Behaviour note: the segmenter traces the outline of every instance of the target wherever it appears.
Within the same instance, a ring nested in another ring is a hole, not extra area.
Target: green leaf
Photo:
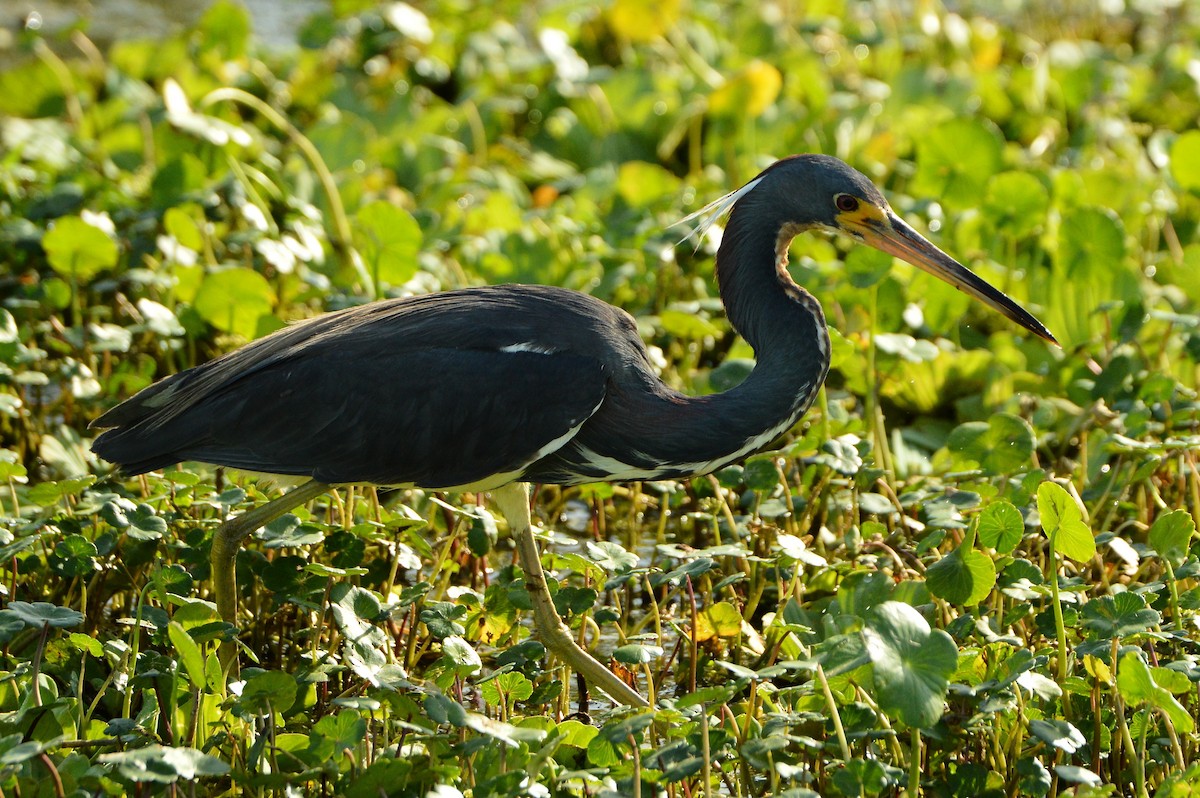
[[[426,697],[425,706],[429,716],[437,722],[449,722],[456,726],[469,728],[512,747],[539,742],[546,738],[546,732],[540,729],[514,726],[468,710],[444,695],[432,694]]]
[[[198,30],[203,36],[201,46],[205,49],[217,49],[222,60],[229,61],[245,55],[251,31],[250,14],[242,5],[228,0],[219,0],[210,6],[201,19]]]
[[[929,728],[942,717],[950,676],[956,671],[958,651],[953,639],[943,631],[931,629],[926,620],[910,605],[889,601],[876,606],[871,612],[862,634],[874,671],[875,697],[882,709],[912,727]]]
[[[783,77],[778,68],[764,61],[756,59],[747,64],[716,89],[709,97],[709,110],[713,116],[725,121],[739,121],[758,117],[765,113],[775,102],[782,87]],[[677,8],[679,4],[678,0],[670,0],[669,2],[653,4],[660,8],[673,6]],[[622,0],[618,0],[618,5],[625,4]]]
[[[207,776],[225,776],[231,769],[225,762],[192,748],[182,747],[169,747],[153,744],[145,747],[125,752],[102,754],[99,758],[100,762],[114,766],[123,778],[136,782],[172,783],[180,779],[190,780]]]
[[[675,198],[679,191],[679,178],[659,165],[640,161],[626,161],[619,166],[617,181],[617,191],[621,198],[632,208],[639,209],[645,208],[657,202]]]
[[[1073,754],[1087,742],[1079,730],[1067,721],[1035,719],[1030,722],[1029,729],[1033,735],[1051,747],[1057,748],[1068,754]]]
[[[63,577],[69,579],[89,576],[99,568],[95,558],[99,551],[93,543],[81,535],[73,534],[66,536],[56,544],[53,555],[47,561],[51,570]]]
[[[1194,130],[1188,130],[1180,135],[1171,146],[1170,155],[1170,171],[1172,176],[1182,189],[1196,193],[1200,193],[1200,131]]]
[[[996,568],[990,557],[978,551],[959,547],[926,570],[926,581],[931,592],[951,603],[966,606],[976,605],[988,596],[996,583]]]
[[[74,276],[79,282],[87,282],[98,273],[116,265],[119,253],[117,245],[106,233],[77,216],[67,216],[56,220],[53,227],[43,236],[42,244],[51,267],[65,276]]]
[[[988,183],[984,204],[989,220],[998,228],[1017,238],[1028,236],[1044,225],[1050,202],[1049,190],[1036,177],[1022,170],[995,174]]]
[[[442,649],[444,657],[450,661],[458,670],[465,674],[474,673],[482,669],[482,661],[479,655],[465,639],[455,634],[442,640]]]
[[[607,19],[612,31],[623,39],[635,42],[649,42],[664,34],[673,27],[680,14],[681,0],[667,0],[663,2],[648,0],[616,0],[609,9]]]
[[[67,628],[80,625],[84,621],[84,616],[76,610],[58,606],[45,602],[35,602],[13,601],[8,604],[6,609],[22,621],[29,627],[40,628],[47,623],[53,628]]]
[[[1163,711],[1170,719],[1177,731],[1189,734],[1195,729],[1195,720],[1190,712],[1166,689],[1156,683],[1149,667],[1137,652],[1128,651],[1121,657],[1117,679],[1117,687],[1123,699],[1128,703],[1133,705],[1146,704]]]
[[[194,583],[190,574],[180,564],[172,564],[158,568],[152,572],[152,580],[157,588],[167,593],[182,596],[188,595]]]
[[[598,735],[599,729],[591,725],[572,718],[563,721],[557,725],[557,731],[561,738],[561,744],[582,749],[587,748],[592,740]]]
[[[659,314],[659,323],[667,334],[681,339],[696,340],[718,337],[721,333],[720,328],[710,321],[694,314],[676,310],[666,309]]]
[[[978,539],[983,545],[994,549],[1001,554],[1007,554],[1015,550],[1024,533],[1024,521],[1019,510],[1011,503],[1005,500],[996,500],[981,511],[977,531]]]
[[[155,511],[149,504],[139,504],[128,516],[129,526],[124,530],[129,537],[138,540],[156,540],[161,539],[168,529],[166,521],[157,515]]]
[[[463,605],[458,605],[448,602],[435,602],[427,605],[420,612],[419,619],[429,628],[430,634],[439,639],[465,634],[465,627],[457,621],[467,615],[467,607]]]
[[[170,640],[181,660],[188,678],[194,687],[202,690],[206,685],[206,675],[203,655],[199,647],[189,634],[180,623],[173,621],[168,626],[168,635]]]
[[[237,702],[242,711],[255,716],[266,716],[272,713],[284,714],[294,704],[298,691],[296,679],[290,674],[280,671],[267,671],[253,676],[248,679]]]
[[[379,596],[370,590],[339,582],[330,592],[331,603],[330,609],[339,630],[353,644],[360,647],[365,655],[371,649],[381,649],[386,643],[386,634],[373,623],[382,615],[382,606]],[[464,613],[467,608],[459,607]]]
[[[68,636],[68,641],[72,647],[84,652],[95,658],[99,659],[103,657],[104,653],[103,647],[99,640],[89,635],[78,633],[70,633]]]
[[[413,278],[419,269],[417,259],[422,243],[422,232],[417,222],[408,212],[385,201],[374,201],[361,208],[356,215],[354,240],[368,272],[378,284],[398,286]]]
[[[844,766],[834,772],[832,780],[842,796],[873,796],[881,794],[890,785],[884,766],[876,760],[867,760],[856,758],[843,763]]]
[[[638,566],[639,560],[637,555],[628,551],[618,544],[610,541],[590,542],[586,543],[588,555],[593,563],[601,567],[610,574],[625,574]]]
[[[662,657],[665,651],[661,646],[639,643],[631,643],[619,647],[613,651],[612,657],[617,661],[629,665],[648,664]]]
[[[934,126],[917,138],[917,170],[912,189],[915,194],[939,198],[949,205],[963,207],[975,207],[989,180],[1002,166],[1002,137],[993,124],[973,118],[959,116]]]
[[[1081,613],[1082,622],[1085,627],[1096,632],[1104,639],[1123,637],[1148,631],[1161,621],[1160,614],[1152,608],[1147,607],[1146,601],[1141,595],[1128,591],[1112,595],[1102,596],[1085,604]]]
[[[1188,555],[1191,540],[1196,531],[1195,521],[1188,511],[1179,509],[1158,515],[1148,533],[1148,543],[1158,556],[1171,562],[1174,567],[1180,567]]]
[[[206,274],[194,299],[194,307],[200,317],[217,329],[248,339],[254,338],[258,333],[262,319],[271,315],[275,300],[274,294],[265,277],[252,269],[241,267],[234,267]]]
[[[335,715],[326,715],[315,723],[310,734],[310,750],[322,752],[327,760],[340,760],[344,758],[344,752],[353,750],[366,738],[367,724],[357,711],[344,710]]]
[[[1058,553],[1075,561],[1082,562],[1091,559],[1096,551],[1095,539],[1090,529],[1082,520],[1082,512],[1077,503],[1067,491],[1053,482],[1043,482],[1037,489],[1037,503],[1042,525]]]
[[[1029,423],[1020,417],[1008,414],[999,413],[992,416],[987,422],[967,422],[954,429],[947,440],[947,447],[960,467],[965,467],[970,463],[975,463],[985,471],[996,474],[1011,474],[1029,468],[1035,447],[1035,436]]]
[[[307,524],[301,525],[297,516],[286,514],[266,525],[262,532],[263,545],[267,548],[276,548],[299,547],[320,544],[324,539],[324,534],[319,527]]]
[[[481,685],[479,689],[484,701],[493,706],[507,706],[511,708],[514,701],[524,701],[531,697],[533,692],[533,683],[521,673],[510,671],[499,675]]]
[[[1086,768],[1073,765],[1055,765],[1054,770],[1062,780],[1075,784],[1080,784],[1091,787],[1099,787],[1105,782],[1100,776]]]
[[[879,283],[890,271],[893,261],[893,255],[868,247],[856,247],[847,254],[844,263],[845,274],[850,284],[859,289],[867,289]]]

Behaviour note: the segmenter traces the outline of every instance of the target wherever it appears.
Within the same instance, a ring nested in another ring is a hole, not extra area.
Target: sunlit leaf
[[[777,99],[783,82],[779,69],[767,62],[755,60],[745,66],[713,92],[709,100],[709,109],[714,115],[742,119],[760,117]]]
[[[947,441],[947,447],[960,463],[974,462],[989,472],[1003,474],[1012,474],[1030,465],[1035,445],[1035,436],[1028,422],[1017,416],[1000,413],[991,416],[987,422],[967,422],[956,427]]]
[[[169,638],[184,667],[184,671],[192,685],[203,690],[206,684],[206,676],[203,655],[199,647],[180,623],[172,621],[167,628]]]
[[[195,310],[206,321],[218,329],[248,339],[254,338],[257,334],[262,317],[270,315],[275,301],[273,292],[266,279],[256,271],[243,267],[233,267],[206,274],[194,299]]]
[[[681,0],[666,0],[660,3],[653,0],[615,0],[608,12],[609,24],[617,35],[634,42],[648,42],[664,34],[674,24],[680,13]]]
[[[697,627],[694,633],[695,639],[700,643],[716,637],[736,637],[741,632],[742,617],[733,605],[728,602],[722,601],[706,607],[697,614]]]
[[[1037,489],[1037,503],[1042,525],[1059,554],[1077,561],[1085,561],[1091,559],[1096,550],[1095,539],[1089,527],[1083,521],[1080,507],[1067,491],[1053,482],[1044,482]]]
[[[1171,175],[1182,188],[1189,191],[1200,193],[1200,131],[1190,130],[1181,134],[1175,141],[1170,150],[1170,167]]]
[[[996,173],[988,182],[985,205],[993,224],[1016,238],[1032,234],[1044,224],[1050,200],[1048,189],[1034,175],[1021,171]]]
[[[977,532],[979,541],[984,545],[994,549],[1001,554],[1006,554],[1014,550],[1024,534],[1024,522],[1020,513],[1014,505],[1004,500],[997,500],[985,507],[980,513]]]
[[[912,190],[926,196],[937,197],[948,204],[959,206],[975,206],[982,195],[988,182],[999,170],[1002,164],[1002,139],[994,125],[972,117],[960,116],[934,126],[917,138],[917,170]]]
[[[1120,659],[1116,685],[1126,703],[1134,705],[1145,703],[1164,712],[1170,719],[1178,731],[1189,734],[1195,729],[1195,720],[1191,713],[1166,689],[1156,683],[1149,667],[1137,652],[1127,651]]]
[[[45,235],[42,241],[50,265],[61,274],[86,283],[98,273],[116,265],[119,253],[116,242],[107,234],[76,216],[67,216],[57,220],[54,225]]]
[[[1180,508],[1158,515],[1148,532],[1148,544],[1162,558],[1168,560],[1176,567],[1182,565],[1187,556],[1191,540],[1196,531],[1195,521],[1189,512]]]
[[[377,283],[393,286],[401,285],[411,279],[418,271],[417,257],[422,244],[422,233],[419,225],[407,211],[385,201],[375,201],[361,208],[355,216],[355,241],[368,272]]]
[[[1029,732],[1050,746],[1060,749],[1069,754],[1073,753],[1086,744],[1086,740],[1077,728],[1067,721],[1038,719],[1030,722]]]

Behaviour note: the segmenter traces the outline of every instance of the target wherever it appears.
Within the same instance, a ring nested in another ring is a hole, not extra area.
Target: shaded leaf
[[[932,630],[926,620],[910,605],[889,601],[874,607],[862,632],[873,668],[876,696],[881,708],[898,717],[911,727],[926,728],[933,725],[942,715],[950,676],[956,671],[958,650],[950,636],[941,630]]]

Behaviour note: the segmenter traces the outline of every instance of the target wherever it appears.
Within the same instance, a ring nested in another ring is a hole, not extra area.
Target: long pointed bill
[[[886,221],[867,219],[853,226],[854,232],[861,236],[863,242],[884,252],[900,258],[937,277],[969,295],[978,299],[1036,335],[1058,346],[1057,341],[1041,322],[1011,299],[956,261],[922,236],[889,210],[886,214]]]

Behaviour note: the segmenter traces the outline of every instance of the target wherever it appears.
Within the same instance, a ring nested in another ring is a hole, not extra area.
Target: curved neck
[[[822,381],[828,366],[829,348],[824,313],[814,297],[794,282],[787,270],[788,248],[793,238],[805,228],[787,220],[775,209],[754,201],[750,195],[740,201],[731,214],[717,256],[716,272],[719,290],[731,326],[754,348],[759,365],[754,372],[779,370],[781,376]]]
[[[572,483],[597,479],[630,480],[686,477],[712,472],[763,447],[791,427],[811,403],[825,377],[829,363],[829,339],[822,310],[814,298],[794,283],[785,270],[787,245],[800,228],[745,198],[734,208],[717,259],[718,283],[731,325],[755,348],[757,364],[743,383],[721,394],[693,397],[668,389],[648,368],[626,373],[626,379],[614,381],[602,406],[569,445],[529,470],[525,478],[541,481]]]

